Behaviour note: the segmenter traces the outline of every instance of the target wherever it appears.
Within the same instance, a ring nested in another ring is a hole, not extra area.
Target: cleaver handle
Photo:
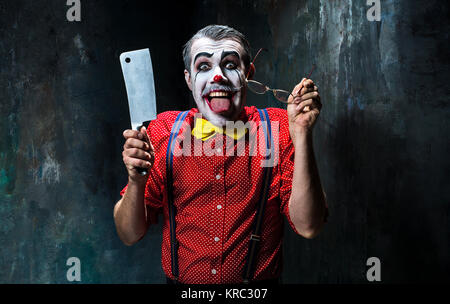
[[[146,168],[141,168],[140,167],[136,168],[136,169],[140,175],[144,176],[147,175],[148,172]],[[137,129],[139,132],[141,128],[144,127],[145,127],[147,131],[148,127],[148,126],[150,122],[150,121],[146,121],[141,124],[143,125],[138,126]]]

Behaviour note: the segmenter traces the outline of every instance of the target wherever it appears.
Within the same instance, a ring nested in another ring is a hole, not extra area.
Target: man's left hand
[[[291,138],[294,141],[296,137],[309,134],[312,130],[322,107],[322,105],[317,87],[311,79],[304,78],[300,83],[296,85],[292,92],[292,95],[289,97],[288,102],[287,111],[289,119],[289,126]]]

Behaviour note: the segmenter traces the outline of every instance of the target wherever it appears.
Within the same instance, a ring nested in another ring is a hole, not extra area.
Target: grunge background
[[[117,237],[111,212],[127,179],[121,156],[123,142],[122,131],[129,127],[126,93],[118,58],[120,52],[150,47],[155,71],[158,112],[187,109],[195,105],[184,82],[181,52],[183,44],[200,28],[211,23],[227,24],[246,34],[255,53],[261,47],[268,48],[257,58],[255,78],[271,87],[290,90],[317,64],[311,77],[319,86],[324,106],[314,133],[315,151],[330,210],[329,223],[315,240],[302,239],[286,226],[282,283],[366,283],[366,260],[373,256],[380,258],[382,283],[449,282],[449,191],[450,152],[449,127],[449,5],[447,1],[381,0],[381,22],[368,22],[366,0],[237,1],[184,1],[182,5],[172,1],[82,1],[81,22],[67,22],[65,1],[43,1],[7,0],[0,3],[0,283],[66,283],[67,259],[73,256],[81,260],[82,283],[165,283],[160,261],[161,226],[152,227],[144,239],[132,247],[125,247]],[[262,107],[284,107],[268,93],[264,96],[250,95],[247,104]]]

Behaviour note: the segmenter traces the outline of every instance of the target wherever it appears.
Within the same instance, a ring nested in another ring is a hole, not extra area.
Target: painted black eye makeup
[[[211,58],[214,54],[215,53],[201,52],[195,55],[194,61],[196,69],[196,70],[201,71],[206,70],[209,68],[209,64],[206,60],[201,58],[202,57]],[[200,58],[198,62],[197,61],[198,58]]]
[[[201,71],[205,71],[209,70],[210,66],[208,62],[203,61],[203,62],[198,63],[196,69],[196,70],[200,72]]]
[[[222,66],[229,70],[232,70],[236,69],[239,65],[237,61],[236,63],[236,60],[225,59],[222,63]]]
[[[241,89],[243,86],[243,77],[241,72],[237,69],[233,70],[237,74],[240,84]]]
[[[240,58],[238,53],[234,51],[226,51],[228,52],[223,51],[221,56],[222,66],[230,70],[235,69],[239,66]]]

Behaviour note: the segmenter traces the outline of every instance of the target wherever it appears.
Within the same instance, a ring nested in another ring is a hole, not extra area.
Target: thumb
[[[142,126],[140,129],[140,133],[142,133],[144,137],[144,140],[149,144],[150,150],[154,150],[153,146],[150,140],[150,138],[147,132],[147,130],[145,126]]]
[[[304,85],[304,81],[308,79],[306,78],[302,78],[301,83],[302,88]]]

